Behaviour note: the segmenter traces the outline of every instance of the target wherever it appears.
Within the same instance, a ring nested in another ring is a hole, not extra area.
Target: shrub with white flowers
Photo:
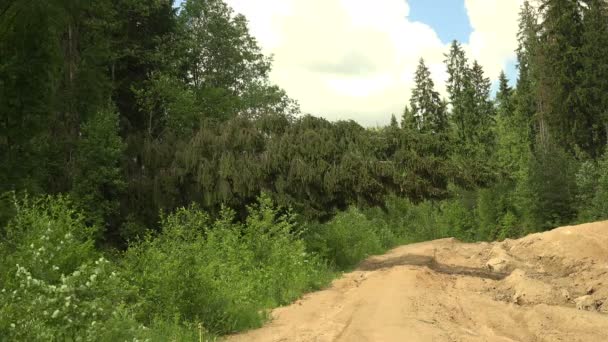
[[[6,239],[0,245],[6,255],[3,261],[0,297],[0,336],[9,340],[59,340],[88,341],[99,340],[100,336],[119,335],[130,340],[137,335],[140,328],[130,316],[124,306],[117,305],[129,298],[130,289],[114,266],[93,248],[92,237],[95,230],[86,226],[81,215],[72,209],[68,200],[64,198],[46,198],[30,202],[26,200],[16,204],[17,214],[8,226]],[[113,326],[119,318],[121,326],[119,331]]]

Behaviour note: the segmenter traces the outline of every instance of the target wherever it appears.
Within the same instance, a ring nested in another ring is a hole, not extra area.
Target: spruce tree
[[[568,151],[574,151],[577,146],[588,152],[590,145],[588,138],[588,132],[592,127],[586,122],[584,110],[580,95],[580,71],[582,66],[581,51],[583,30],[580,5],[578,0],[542,0],[540,9],[542,16],[542,28],[540,35],[539,53],[541,59],[538,65],[538,109],[537,113],[540,124],[541,144],[546,145],[549,139]]]
[[[389,126],[392,128],[399,128],[399,124],[394,114],[391,114],[391,117]]]
[[[447,89],[449,96],[449,100],[452,107],[450,118],[454,122],[456,129],[456,136],[461,144],[465,144],[472,137],[470,123],[468,122],[471,111],[471,89],[470,71],[468,61],[464,51],[460,43],[454,40],[451,45],[445,61],[449,78],[447,82]]]
[[[526,162],[530,147],[528,131],[529,120],[521,114],[515,103],[516,95],[514,90],[509,86],[507,76],[502,72],[499,78],[499,89],[496,95],[497,104],[496,108],[497,114],[497,125],[496,129],[497,139],[497,150],[496,155],[499,168],[502,173],[504,178],[512,180],[517,179],[519,173],[525,168]]]
[[[419,62],[415,75],[415,85],[410,98],[410,109],[415,123],[415,127],[420,131],[427,132],[444,133],[448,126],[446,108],[440,98],[439,93],[435,90],[430,71],[426,66],[422,58]]]
[[[467,120],[472,126],[471,132],[474,136],[474,144],[479,145],[486,153],[490,153],[494,150],[495,136],[494,128],[495,122],[495,110],[494,105],[490,97],[491,86],[491,82],[489,78],[485,77],[483,69],[477,61],[474,61],[470,71],[470,79],[472,90],[472,106],[473,112],[469,113],[470,118]]]
[[[514,91],[509,84],[509,81],[504,71],[501,71],[498,82],[498,91],[496,95],[496,101],[497,111],[498,117],[502,117],[507,118],[513,116],[515,111],[514,107],[513,98]]]
[[[537,140],[537,133],[541,131],[541,127],[546,128],[546,124],[544,118],[536,115],[538,108],[538,91],[539,65],[541,60],[539,50],[539,34],[540,28],[538,22],[538,14],[536,9],[530,5],[529,1],[525,1],[522,7],[519,15],[518,46],[516,51],[518,75],[514,98],[515,114],[515,121],[519,123],[516,133],[522,135],[521,140],[527,141],[530,149],[534,146],[531,145]]]
[[[585,149],[591,157],[598,158],[602,153],[607,141],[608,127],[608,3],[603,0],[585,0],[583,10],[583,41],[581,49],[582,66],[579,90],[581,104],[584,108],[582,118],[584,125],[576,132],[578,144]]]

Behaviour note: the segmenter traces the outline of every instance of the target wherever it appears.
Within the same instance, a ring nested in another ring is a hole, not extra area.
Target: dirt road
[[[523,239],[492,243],[464,244],[452,239],[447,239],[399,247],[384,255],[368,259],[355,271],[335,281],[329,289],[307,295],[295,304],[272,311],[273,320],[261,329],[230,337],[228,341],[342,341],[346,342],[369,341],[583,341],[608,341],[608,221],[578,226],[560,228],[550,232],[531,235]]]

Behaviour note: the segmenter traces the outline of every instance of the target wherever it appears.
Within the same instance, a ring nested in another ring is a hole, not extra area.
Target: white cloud
[[[524,0],[465,0],[465,4],[473,31],[469,40],[468,49],[472,58],[477,59],[484,68],[487,75],[493,79],[497,79],[500,72],[504,68],[506,63],[515,59],[514,52],[517,46],[518,17],[521,5]]]
[[[299,101],[303,111],[331,119],[353,119],[365,125],[386,124],[391,113],[400,114],[409,97],[413,83],[413,74],[419,59],[423,57],[429,65],[438,88],[444,93],[443,85],[446,78],[443,56],[447,49],[432,28],[425,24],[408,20],[409,8],[405,0],[226,0],[236,11],[245,15],[249,19],[251,32],[257,37],[265,52],[274,55],[274,69],[270,79],[286,90],[291,97]],[[513,55],[517,14],[520,0],[465,0],[474,31],[467,49],[472,57],[478,59],[493,79]]]

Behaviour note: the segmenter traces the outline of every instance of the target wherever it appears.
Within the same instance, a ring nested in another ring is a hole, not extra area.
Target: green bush
[[[581,222],[585,222],[608,219],[608,151],[604,156],[597,161],[587,161],[582,163],[576,175],[577,190],[578,220]]]
[[[208,216],[196,208],[180,209],[162,220],[162,233],[154,238],[150,236],[128,250],[123,267],[139,290],[142,301],[137,314],[138,319],[149,324],[155,320],[168,321],[175,320],[193,323],[201,322],[205,328],[214,333],[223,334],[260,326],[266,317],[266,310],[277,305],[290,302],[303,293],[326,283],[329,278],[329,273],[317,257],[306,253],[303,242],[293,235],[294,227],[293,218],[290,213],[281,216],[267,196],[261,196],[258,204],[248,208],[249,216],[244,224],[235,223],[233,211],[224,208],[219,219],[211,223]]]
[[[92,240],[96,230],[85,225],[83,216],[74,210],[69,200],[63,197],[45,197],[37,200],[27,199],[15,202],[16,215],[8,224],[5,237],[0,244],[3,257],[0,272],[0,303],[0,336],[5,340],[86,341],[113,340],[117,337],[131,339],[144,329],[132,317],[128,309],[123,304],[129,297],[130,288],[115,267],[95,250]]]
[[[384,230],[380,231],[378,226],[368,219],[362,212],[354,208],[352,208],[345,212],[339,213],[336,217],[326,224],[322,225],[316,225],[311,227],[307,237],[308,245],[311,250],[322,256],[338,269],[343,270],[351,268],[362,260],[371,255],[380,253],[384,250],[381,237],[382,231],[388,235],[388,231]]]

